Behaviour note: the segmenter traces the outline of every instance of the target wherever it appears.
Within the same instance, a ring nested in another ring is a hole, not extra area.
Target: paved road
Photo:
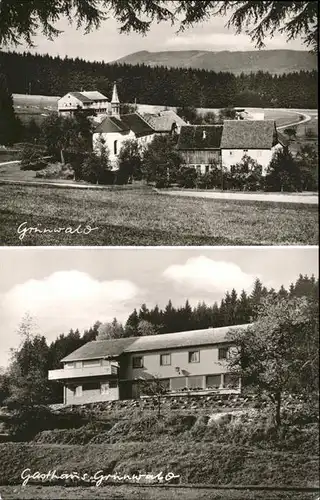
[[[277,129],[283,129],[306,123],[310,121],[311,120],[311,116],[305,113],[301,112],[297,113],[298,117],[299,115],[303,116],[303,119],[301,120],[299,119],[295,121],[285,125],[277,126]],[[291,113],[293,111],[291,110],[290,110]],[[289,112],[289,110],[287,111]]]
[[[197,198],[216,199],[230,200],[257,201],[270,202],[285,203],[308,204],[318,205],[318,195],[309,193],[294,193],[290,194],[274,193],[240,193],[204,191],[176,191],[172,190],[168,191],[162,191],[156,190],[158,193],[172,196],[193,197]]]

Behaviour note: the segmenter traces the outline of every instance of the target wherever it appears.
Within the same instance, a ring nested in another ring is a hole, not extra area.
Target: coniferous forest
[[[136,99],[137,103],[174,106],[188,106],[218,108],[232,106],[302,108],[317,108],[317,71],[303,71],[279,75],[272,75],[266,72],[235,75],[231,73],[181,68],[151,67],[145,65],[109,64],[102,62],[91,62],[80,59],[54,57],[47,55],[33,55],[29,53],[0,52],[0,72],[6,76],[10,92],[24,94],[31,92],[35,95],[62,96],[70,91],[87,90],[98,90],[109,96],[114,81],[118,82],[120,98],[122,102],[132,102]]]

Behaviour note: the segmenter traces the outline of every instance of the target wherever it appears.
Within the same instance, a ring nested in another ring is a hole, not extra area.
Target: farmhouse
[[[203,174],[209,172],[210,166],[214,163],[221,164],[221,153],[220,146],[223,127],[222,125],[188,125],[183,127],[182,125],[177,147],[184,160],[184,166],[195,167],[199,173]]]
[[[65,116],[72,116],[74,112],[78,109],[88,110],[92,110],[99,114],[106,114],[110,112],[110,106],[109,99],[101,93],[97,91],[82,91],[80,92],[70,92],[58,100],[58,114]]]
[[[181,128],[183,126],[187,123],[176,113],[172,110],[164,110],[156,113],[143,113],[142,116],[152,128],[156,135],[169,134],[180,134]]]
[[[175,333],[116,339],[89,342],[61,360],[64,368],[49,371],[49,380],[60,381],[64,388],[64,404],[81,404],[104,401],[136,398],[140,397],[139,384],[139,378],[150,379],[154,377],[159,378],[167,388],[169,392],[173,394],[183,390],[202,392],[214,391],[224,393],[239,393],[241,389],[240,379],[229,372],[226,362],[229,350],[233,348],[227,335],[232,327],[224,327]],[[249,325],[242,325],[233,328],[244,328]]]
[[[246,155],[257,161],[263,168],[264,174],[269,164],[274,153],[277,149],[282,148],[284,144],[277,131],[274,120],[226,120],[224,122],[221,140],[221,157],[222,165],[229,170],[232,166],[241,161],[244,155]]]

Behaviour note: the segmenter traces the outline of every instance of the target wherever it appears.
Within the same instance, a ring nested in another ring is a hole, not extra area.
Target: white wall
[[[279,143],[271,149],[266,150],[258,149],[251,149],[247,150],[239,149],[222,149],[221,151],[222,165],[230,170],[231,166],[237,163],[241,162],[244,156],[246,155],[257,161],[263,168],[263,174],[265,174],[268,166],[270,162],[275,151],[282,147]]]
[[[104,393],[101,392],[101,390],[92,390],[82,391],[81,395],[76,395],[73,390],[72,391],[67,385],[65,388],[65,404],[84,404],[93,402],[110,401],[119,399],[119,387],[114,388],[110,388]],[[77,387],[82,387],[81,383],[76,384]]]
[[[83,108],[83,103],[77,98],[69,93],[58,100],[58,111],[60,112],[64,112],[77,109],[78,107]]]
[[[99,148],[101,139],[105,140],[105,144],[109,151],[111,164],[114,170],[117,169],[117,165],[118,159],[122,144],[127,140],[137,140],[140,145],[145,146],[152,141],[154,136],[150,135],[138,138],[137,139],[133,131],[128,132],[101,133],[94,133],[92,138],[93,142],[93,150],[99,154]],[[117,141],[117,154],[114,154],[114,142]]]

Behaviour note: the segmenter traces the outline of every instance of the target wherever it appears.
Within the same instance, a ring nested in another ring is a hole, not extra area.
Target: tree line
[[[96,321],[92,327],[80,333],[79,329],[71,329],[68,334],[62,333],[49,345],[44,335],[35,335],[33,319],[27,316],[23,318],[18,330],[21,337],[21,345],[13,351],[11,363],[7,370],[0,376],[0,405],[12,401],[21,403],[28,401],[34,404],[62,402],[62,389],[60,385],[48,380],[48,370],[61,368],[60,360],[89,341],[155,334],[160,335],[166,333],[236,325],[250,323],[257,320],[261,303],[265,300],[276,302],[280,300],[288,301],[303,298],[313,304],[317,304],[319,283],[314,276],[309,277],[300,275],[296,281],[287,289],[283,286],[277,291],[264,285],[258,278],[255,282],[252,291],[249,295],[244,289],[239,295],[235,289],[228,291],[220,302],[209,305],[203,302],[192,308],[188,300],[183,306],[175,307],[170,299],[163,309],[157,305],[149,309],[144,303],[139,310],[134,309],[123,324],[114,318],[113,322],[103,323]]]
[[[120,101],[125,102],[139,102],[145,104],[176,106],[190,106],[216,108],[236,106],[301,108],[317,108],[317,71],[302,71],[278,75],[274,75],[260,71],[256,73],[235,75],[230,72],[218,72],[186,68],[150,67],[142,64],[133,66],[125,64],[86,61],[80,58],[63,58],[28,53],[0,52],[0,71],[6,75],[11,92],[25,94],[30,92],[35,95],[62,96],[71,91],[79,91],[83,89],[98,90],[109,97],[114,80],[119,83]]]

